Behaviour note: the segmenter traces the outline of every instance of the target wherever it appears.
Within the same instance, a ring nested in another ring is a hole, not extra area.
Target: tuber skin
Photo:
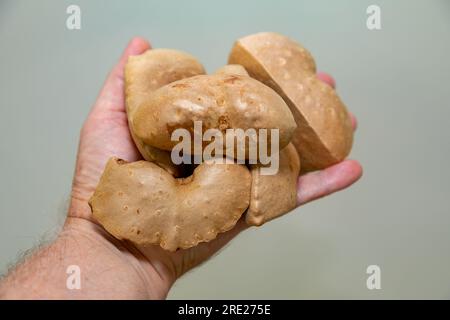
[[[151,96],[144,100],[131,116],[131,130],[135,136],[146,144],[164,150],[170,151],[178,142],[171,139],[172,132],[176,129],[182,128],[194,133],[194,121],[201,121],[204,131],[211,129],[217,129],[223,132],[228,129],[255,129],[258,133],[258,129],[279,129],[279,148],[284,148],[289,142],[297,126],[289,108],[280,96],[274,91],[260,82],[247,76],[232,74],[217,74],[213,75],[200,75],[184,79],[168,84],[153,92]],[[248,147],[244,152],[248,156]],[[270,138],[266,145],[271,145]]]
[[[279,167],[278,172],[274,175],[262,175],[260,172],[261,165],[257,164],[249,165],[252,177],[250,205],[245,215],[246,224],[254,226],[259,226],[294,209],[296,205],[297,178],[300,173],[300,160],[297,151],[291,142],[286,147],[281,150],[279,156]],[[235,64],[226,65],[217,70],[215,74],[237,74],[247,76],[249,75],[243,66]]]
[[[236,41],[229,56],[229,64],[241,64],[251,76],[274,89],[286,102],[294,115],[297,125],[292,141],[298,152],[302,163],[302,171],[306,172],[325,168],[344,160],[351,150],[353,139],[353,131],[351,118],[346,108],[332,87],[320,81],[316,76],[316,66],[313,58],[309,52],[298,43],[280,34],[269,32],[264,32],[244,37]]]
[[[159,245],[164,249],[171,251],[190,248],[201,242],[206,242],[216,238],[217,234],[228,231],[233,228],[249,205],[251,178],[249,171],[245,166],[236,164],[211,164],[203,163],[197,167],[192,175],[186,178],[175,179],[172,175],[152,162],[140,161],[129,163],[113,157],[108,162],[98,185],[89,202],[95,219],[111,234],[122,240],[128,240],[141,246]]]
[[[148,98],[154,91],[167,84],[182,79],[205,73],[204,67],[194,57],[187,53],[180,51],[169,49],[152,49],[140,55],[129,57],[128,61],[125,67],[125,84],[126,106],[129,122],[133,119],[133,114],[140,104]],[[146,161],[153,161],[175,176],[182,176],[182,169],[171,162],[170,153],[147,144],[140,139],[131,130],[131,135],[138,149]]]
[[[260,175],[260,165],[251,165],[252,180],[250,205],[246,213],[245,218],[248,225],[259,226],[271,220],[281,216],[295,208],[297,204],[297,180],[300,173],[300,160],[296,150],[290,142],[285,148],[280,151],[279,171],[274,175]]]
[[[244,76],[249,76],[248,72],[245,69],[242,65],[236,64],[228,64],[216,70],[215,74],[234,74]]]

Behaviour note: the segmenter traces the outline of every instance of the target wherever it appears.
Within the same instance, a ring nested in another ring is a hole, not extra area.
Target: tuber
[[[309,171],[325,168],[343,160],[351,150],[353,138],[353,131],[350,117],[345,106],[340,99],[333,88],[319,80],[316,76],[316,68],[314,60],[310,53],[299,44],[285,36],[276,33],[266,32],[247,36],[236,41],[229,56],[229,63],[242,65],[251,76],[273,88],[288,104],[297,123],[297,128],[292,141],[298,152],[302,163],[302,170]]]

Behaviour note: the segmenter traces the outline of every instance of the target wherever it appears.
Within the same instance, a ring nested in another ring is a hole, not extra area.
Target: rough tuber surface
[[[316,67],[312,55],[298,43],[282,35],[276,33],[266,32],[247,36],[238,40],[233,47],[229,57],[229,63],[242,65],[251,76],[273,88],[284,99],[291,109],[298,126],[292,140],[301,158],[302,170],[307,171],[322,169],[343,160],[351,150],[353,138],[353,130],[349,113],[333,88],[319,80],[316,76]]]
[[[103,226],[107,231],[119,239],[128,240],[138,245],[159,244],[162,248],[173,251],[179,248],[188,248],[196,245],[200,242],[210,241],[216,237],[218,233],[227,231],[234,226],[248,206],[250,197],[251,176],[246,166],[234,164],[203,164],[197,167],[192,175],[187,178],[180,178],[176,179],[166,171],[153,163],[146,161],[127,163],[121,159],[111,158],[107,164],[104,173],[94,194],[90,201],[94,216]]]

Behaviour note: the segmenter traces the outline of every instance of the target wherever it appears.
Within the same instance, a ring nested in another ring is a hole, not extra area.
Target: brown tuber
[[[229,57],[229,63],[242,65],[251,76],[274,89],[288,104],[298,125],[292,141],[300,156],[302,165],[302,170],[309,171],[325,168],[343,160],[351,150],[353,137],[353,130],[350,117],[345,106],[340,99],[333,88],[319,80],[316,76],[316,68],[314,60],[310,53],[299,44],[285,36],[276,33],[266,32],[247,36],[238,40],[233,47]]]
[[[197,167],[189,178],[182,178],[176,179],[166,171],[153,163],[146,161],[128,163],[112,157],[108,162],[94,195],[90,201],[94,216],[101,225],[110,233],[119,239],[128,240],[138,245],[159,244],[162,248],[173,251],[179,248],[188,248],[196,245],[201,242],[209,241],[215,238],[218,233],[227,231],[233,227],[247,208],[249,204],[251,179],[248,169],[243,165],[231,164],[208,164],[204,163]]]

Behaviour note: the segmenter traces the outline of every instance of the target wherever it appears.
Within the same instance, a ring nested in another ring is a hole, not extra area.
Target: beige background
[[[333,74],[337,80],[339,94],[360,120],[352,157],[360,160],[365,170],[363,179],[350,189],[296,210],[292,213],[259,229],[254,229],[241,235],[219,255],[178,281],[169,295],[173,298],[450,298],[450,171],[448,167],[450,160],[450,62],[450,2],[446,1],[220,1],[4,1],[0,2],[0,136],[1,146],[0,169],[0,266],[3,270],[16,259],[18,253],[36,244],[45,232],[52,232],[63,219],[70,188],[79,131],[106,75],[130,37],[134,35],[146,36],[157,47],[177,48],[195,54],[211,72],[223,64],[234,39],[258,31],[278,31],[299,40],[314,54],[319,68]],[[66,7],[74,2],[82,8],[82,31],[68,31],[65,26]],[[369,31],[366,27],[366,7],[373,3],[380,5],[382,12],[382,31]],[[382,290],[369,291],[366,287],[366,266],[378,264],[382,271]]]

